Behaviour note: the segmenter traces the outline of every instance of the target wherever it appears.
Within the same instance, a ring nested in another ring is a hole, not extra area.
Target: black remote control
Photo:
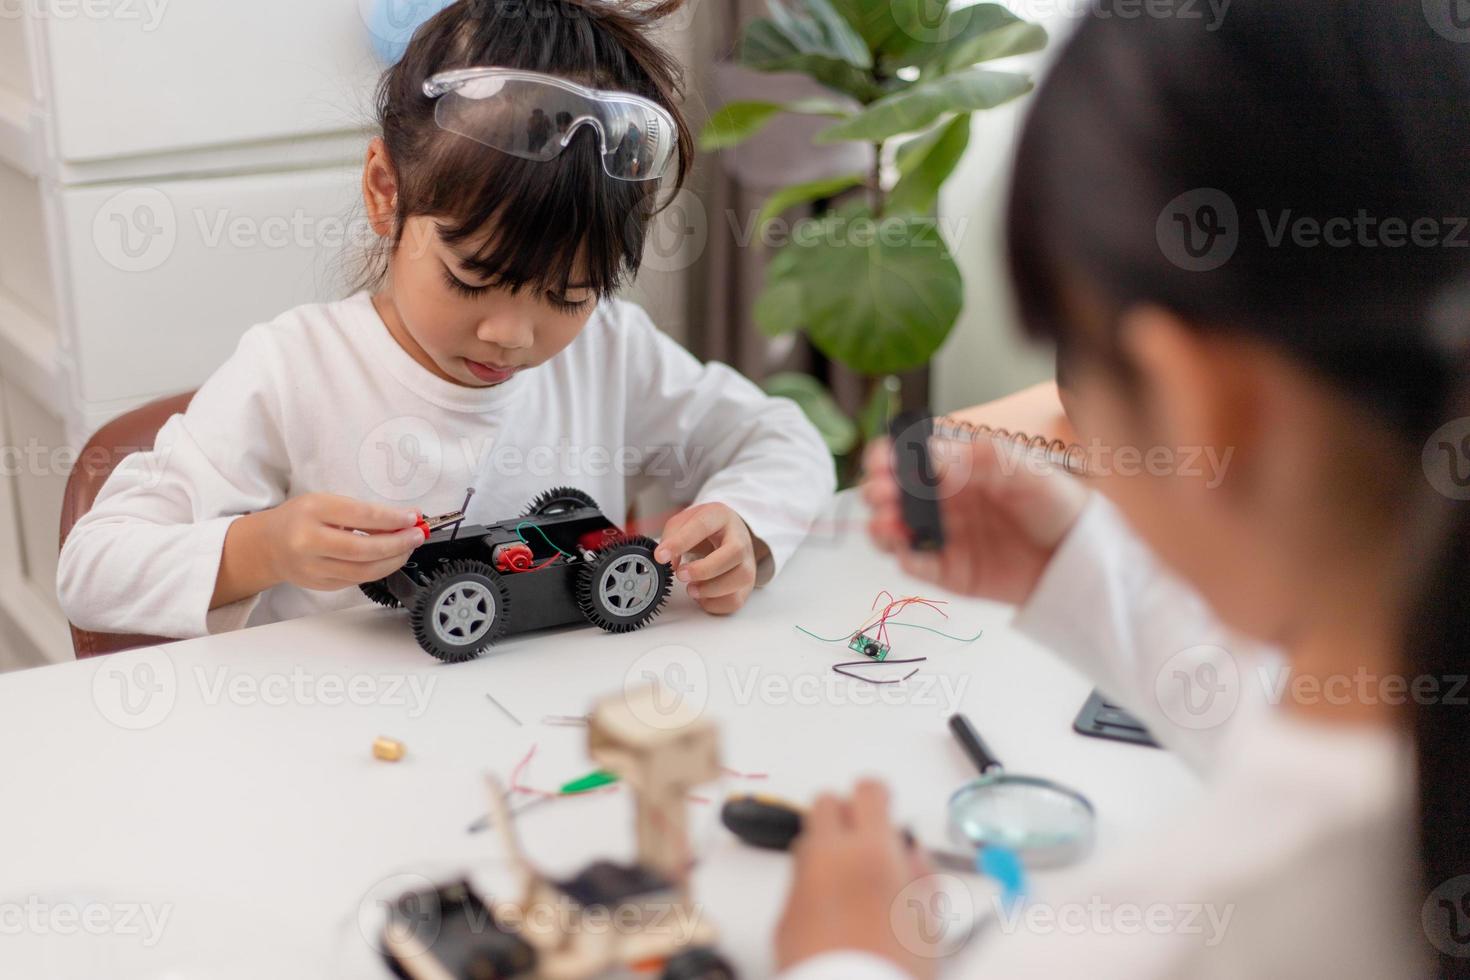
[[[892,439],[895,464],[895,474],[901,490],[901,508],[904,521],[911,533],[911,547],[918,551],[938,551],[944,546],[944,531],[938,503],[938,481],[929,451],[929,441],[934,428],[932,415],[908,411],[895,417],[890,421],[890,435]]]

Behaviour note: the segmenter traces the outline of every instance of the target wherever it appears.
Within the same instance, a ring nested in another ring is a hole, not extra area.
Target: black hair
[[[1409,614],[1402,658],[1407,673],[1439,679],[1445,692],[1469,669],[1470,506],[1431,491],[1419,471],[1422,447],[1441,424],[1469,414],[1470,262],[1470,47],[1437,30],[1428,5],[1390,0],[1237,0],[1214,31],[1198,20],[1167,16],[1086,17],[1036,95],[1020,142],[1007,220],[1008,250],[1021,318],[1031,335],[1055,341],[1066,372],[1097,362],[1132,385],[1115,329],[1125,309],[1145,302],[1171,310],[1195,330],[1231,333],[1271,345],[1366,408],[1400,453],[1398,473],[1418,479],[1427,536],[1417,612]],[[1439,700],[1412,708],[1417,760],[1422,881],[1430,890],[1470,870],[1470,710]],[[1441,975],[1470,978],[1470,959],[1440,954]],[[1083,329],[1081,307],[1106,327]],[[1331,244],[1318,240],[1334,218]]]
[[[638,274],[650,219],[684,185],[693,156],[693,137],[681,108],[684,75],[676,60],[648,35],[655,22],[677,11],[687,0],[608,3],[597,0],[458,0],[417,29],[402,59],[382,75],[377,98],[377,118],[399,185],[392,242],[371,256],[364,287],[382,281],[389,256],[401,243],[406,219],[420,214],[436,218],[444,241],[453,246],[494,229],[496,233],[474,256],[475,270],[503,289],[563,292],[580,258],[585,266],[584,282],[598,296],[607,296]],[[605,175],[595,131],[584,126],[560,155],[547,163],[525,160],[440,129],[435,122],[435,100],[422,93],[423,81],[440,71],[482,66],[499,66],[546,73],[594,87],[631,92],[659,103],[673,115],[678,133],[678,162],[665,181],[623,181]]]

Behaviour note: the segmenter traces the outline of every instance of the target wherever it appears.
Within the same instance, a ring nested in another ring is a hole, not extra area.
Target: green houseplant
[[[1045,30],[992,3],[964,5],[946,0],[768,0],[769,17],[751,21],[739,42],[738,62],[761,72],[803,72],[833,94],[789,103],[745,101],[728,103],[714,114],[700,138],[704,150],[738,146],[783,112],[813,117],[816,144],[858,141],[872,146],[872,169],[780,189],[764,203],[755,227],[774,245],[770,224],[792,207],[827,200],[861,187],[865,193],[794,226],[780,239],[754,312],[760,328],[771,337],[802,329],[819,351],[867,379],[870,394],[860,420],[850,420],[816,378],[782,374],[768,380],[768,390],[796,399],[822,431],[835,455],[851,453],[861,437],[880,430],[896,397],[896,374],[927,365],[948,336],[961,312],[964,282],[933,215],[939,192],[969,145],[972,114],[1016,99],[1033,88],[1028,76],[977,67],[990,60],[1039,50],[1046,44]]]

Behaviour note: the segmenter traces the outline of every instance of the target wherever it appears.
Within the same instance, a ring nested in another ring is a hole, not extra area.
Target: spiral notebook
[[[944,416],[934,419],[934,435],[953,440],[974,442],[986,438],[1015,445],[1045,458],[1050,462],[1078,476],[1088,476],[1087,451],[1081,444],[995,427],[985,424],[976,424]]]

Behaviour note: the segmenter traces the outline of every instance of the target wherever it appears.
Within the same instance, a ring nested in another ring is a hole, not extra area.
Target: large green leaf
[[[781,256],[789,259],[767,291],[781,290],[783,304],[799,303],[802,325],[820,351],[864,374],[898,373],[926,364],[946,339],[960,313],[963,288],[960,274],[933,220],[891,214],[876,224],[866,206],[854,205],[826,217],[803,223]]]
[[[802,283],[791,276],[798,257],[794,249],[787,247],[777,252],[767,265],[765,278],[766,284],[753,309],[754,319],[764,334],[773,338],[805,327]]]
[[[896,161],[901,177],[889,195],[888,206],[891,211],[926,215],[934,206],[943,184],[962,158],[970,140],[971,116],[966,113],[954,117],[949,123],[903,145],[897,153]]]
[[[833,6],[857,31],[872,51],[883,51],[900,29],[894,15],[894,5],[915,2],[915,0],[832,0]]]
[[[707,151],[721,150],[737,145],[754,136],[777,115],[783,112],[844,118],[851,115],[850,105],[830,99],[812,98],[784,104],[761,101],[739,101],[728,103],[712,115],[700,136],[700,147]]]
[[[934,0],[900,0],[894,4],[894,15],[898,29],[883,50],[880,63],[884,71],[892,73],[905,66],[922,66],[928,74],[938,75],[987,60],[1036,50],[1045,45],[1046,33],[1039,26],[1023,21],[1004,7],[993,3],[982,3],[939,11],[932,9]]]
[[[830,197],[864,183],[868,178],[862,174],[851,174],[821,179],[784,188],[771,195],[765,203],[757,218],[757,229],[763,229],[768,222],[794,206]]]
[[[794,372],[774,374],[763,383],[764,390],[772,396],[789,398],[797,404],[822,436],[832,454],[838,456],[851,452],[858,440],[858,426],[842,410],[826,386],[812,376]]]
[[[861,68],[872,68],[872,54],[864,39],[832,5],[831,0],[795,0],[800,10],[793,11],[783,0],[768,0],[768,7],[774,20],[800,50],[830,55]]]
[[[852,96],[865,104],[880,98],[888,91],[875,81],[869,70],[855,65],[834,54],[805,49],[772,20],[758,19],[747,25],[740,45],[739,62],[747,67],[764,72],[793,71],[805,73],[827,87]]]
[[[861,112],[818,133],[814,142],[825,144],[849,140],[880,141],[905,133],[923,129],[948,113],[976,111],[995,107],[1030,91],[1034,84],[1025,76],[978,69],[969,69],[930,81],[876,101]]]

